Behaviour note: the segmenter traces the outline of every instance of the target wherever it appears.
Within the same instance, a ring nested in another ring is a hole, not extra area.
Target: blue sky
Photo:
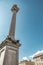
[[[9,33],[9,29],[11,21],[12,15],[12,14],[11,10],[10,10],[13,4],[17,4],[20,9],[18,13],[17,14],[16,21],[16,25],[15,38],[20,40],[21,41],[21,45],[19,54],[19,58],[21,61],[22,57],[27,56],[28,57],[33,54],[37,51],[39,50],[43,50],[43,0],[0,0],[0,43],[6,38]]]

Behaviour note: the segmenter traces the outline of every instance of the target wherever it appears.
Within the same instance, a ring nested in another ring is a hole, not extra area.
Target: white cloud
[[[40,53],[43,53],[43,50],[39,51],[38,51],[32,55],[28,57],[26,57],[26,56],[21,59],[23,60],[25,60],[30,61],[28,60],[34,61],[33,58],[34,56]]]
[[[28,57],[32,58],[36,55],[40,53],[43,53],[43,50],[39,51],[37,51],[37,52],[30,56]]]
[[[23,57],[22,60],[28,60],[28,58],[27,57]]]
[[[22,61],[24,60],[28,60],[27,61],[33,60],[33,59],[29,57],[27,58],[28,57],[24,57],[23,56]]]

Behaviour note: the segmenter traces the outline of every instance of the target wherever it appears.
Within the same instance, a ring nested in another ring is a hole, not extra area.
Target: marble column
[[[16,15],[19,9],[17,6],[18,5],[13,5],[12,9],[11,7],[12,14],[12,18],[10,28],[9,33],[9,37],[11,37],[11,39],[14,39],[15,34],[15,30],[16,20]]]

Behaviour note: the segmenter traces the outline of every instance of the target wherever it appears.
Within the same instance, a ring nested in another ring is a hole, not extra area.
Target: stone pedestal
[[[18,64],[19,56],[18,58],[19,54],[18,56],[19,52],[19,45],[20,47],[19,41],[15,41],[7,39],[5,41],[4,40],[0,46],[1,50],[0,51],[0,65],[18,65]]]

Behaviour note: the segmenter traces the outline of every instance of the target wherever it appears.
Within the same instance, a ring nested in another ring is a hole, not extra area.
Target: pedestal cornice
[[[19,40],[14,40],[8,37],[9,38],[7,38],[0,44],[0,48],[1,50],[4,46],[8,45],[9,46],[18,47],[18,49],[21,45],[19,42]]]

